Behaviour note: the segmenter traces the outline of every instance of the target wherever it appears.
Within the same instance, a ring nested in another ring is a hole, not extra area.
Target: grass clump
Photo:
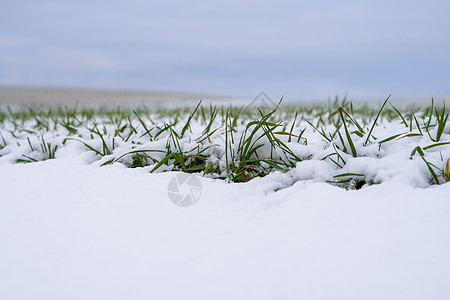
[[[328,176],[327,182],[349,189],[359,189],[364,186],[380,182],[374,174],[366,174],[354,169],[355,162],[365,159],[376,160],[382,159],[394,152],[403,153],[413,163],[419,160],[425,167],[430,184],[440,184],[449,181],[450,134],[449,111],[444,104],[438,107],[432,98],[431,104],[421,109],[407,108],[399,109],[389,103],[390,95],[376,110],[365,105],[357,106],[345,99],[331,101],[325,105],[312,105],[306,106],[282,105],[282,101],[270,108],[237,106],[205,106],[200,102],[194,107],[154,110],[144,107],[129,109],[82,108],[14,109],[7,107],[0,109],[0,158],[20,163],[30,163],[55,158],[58,151],[70,145],[78,147],[78,152],[91,152],[101,166],[121,163],[131,168],[146,168],[149,172],[180,171],[236,182],[244,182],[276,171],[287,172],[306,160],[317,160],[331,165],[334,173]]]

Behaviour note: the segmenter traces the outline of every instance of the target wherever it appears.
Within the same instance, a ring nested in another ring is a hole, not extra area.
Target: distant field
[[[68,105],[72,106],[76,105],[83,106],[133,106],[140,105],[163,106],[170,104],[188,105],[192,102],[195,103],[201,99],[206,101],[221,102],[228,102],[237,100],[230,97],[221,97],[205,94],[173,93],[175,92],[153,92],[137,91],[115,90],[66,89],[38,88],[4,87],[0,87],[0,104],[37,105],[42,105],[63,106]]]

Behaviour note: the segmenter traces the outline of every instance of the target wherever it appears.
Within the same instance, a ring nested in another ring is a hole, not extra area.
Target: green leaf
[[[332,177],[337,178],[344,177],[353,176],[365,176],[364,174],[352,173],[341,173],[343,174],[339,174]]]
[[[385,100],[376,117],[371,128],[367,137],[366,140],[363,145],[366,146],[369,140],[373,130],[376,124],[379,117],[380,116],[383,109],[391,96],[392,95],[389,95],[386,100]]]

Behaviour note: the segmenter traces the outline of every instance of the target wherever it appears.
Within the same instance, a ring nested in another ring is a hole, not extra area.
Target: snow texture
[[[395,177],[380,184],[365,187],[357,191],[348,191],[312,178],[330,167],[327,163],[300,162],[295,170],[286,173],[274,172],[265,177],[238,184],[194,175],[200,180],[202,188],[201,199],[192,207],[177,207],[168,198],[167,185],[177,172],[151,174],[144,169],[129,169],[120,164],[103,167],[88,164],[80,157],[69,157],[28,164],[1,164],[0,172],[0,299],[304,299],[450,299],[450,274],[450,222],[449,183],[423,188],[412,185],[410,181]],[[362,159],[355,167],[371,171]]]

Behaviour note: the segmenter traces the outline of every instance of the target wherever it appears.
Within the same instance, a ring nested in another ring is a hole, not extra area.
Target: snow
[[[450,153],[450,133],[448,124],[438,139],[437,118],[428,119],[423,109],[416,124],[404,127],[398,118],[381,118],[376,122],[363,114],[355,115],[365,127],[358,136],[356,127],[348,123],[356,152],[351,154],[349,140],[336,137],[347,133],[335,124],[338,117],[336,106],[318,114],[327,122],[319,127],[331,140],[322,136],[307,120],[317,123],[315,112],[296,115],[281,112],[271,121],[284,123],[279,130],[303,134],[301,139],[292,139],[282,132],[276,134],[290,152],[272,146],[260,127],[253,140],[262,146],[250,158],[267,159],[261,165],[268,175],[242,183],[232,183],[233,177],[246,168],[260,170],[248,163],[229,173],[230,169],[246,156],[239,152],[240,142],[251,134],[247,127],[253,119],[249,116],[240,117],[233,130],[228,130],[221,115],[209,124],[198,115],[191,120],[186,112],[143,114],[152,125],[151,131],[145,132],[140,120],[125,112],[116,114],[121,122],[97,112],[94,118],[67,116],[68,127],[64,116],[42,122],[40,118],[49,118],[45,113],[28,118],[4,112],[0,132],[0,299],[347,299],[449,299],[450,251],[450,204],[448,200],[450,185],[445,179]],[[193,174],[174,172],[186,168],[173,158],[158,166],[169,153],[178,153],[187,161],[196,153],[204,155],[205,163]],[[268,158],[290,162],[285,172],[268,164]],[[136,151],[140,151],[146,163],[134,165]],[[424,148],[422,155],[415,149]]]
[[[167,184],[178,172],[150,173],[144,168],[130,169],[121,164],[100,167],[87,161],[88,152],[78,156],[63,156],[61,151],[56,159],[27,164],[1,163],[0,169],[0,299],[446,299],[450,297],[448,282],[450,277],[450,222],[449,183],[420,188],[420,184],[412,184],[412,175],[392,176],[380,184],[368,186],[356,191],[350,191],[322,182],[327,178],[312,179],[321,173],[329,173],[330,164],[323,161],[302,161],[292,171],[285,173],[276,172],[244,183],[230,183],[196,175],[202,186],[201,199],[191,207],[177,207],[168,199]],[[352,170],[369,172],[373,164],[365,164],[363,158],[352,162]],[[395,156],[380,168],[388,171],[386,164],[396,162]]]

